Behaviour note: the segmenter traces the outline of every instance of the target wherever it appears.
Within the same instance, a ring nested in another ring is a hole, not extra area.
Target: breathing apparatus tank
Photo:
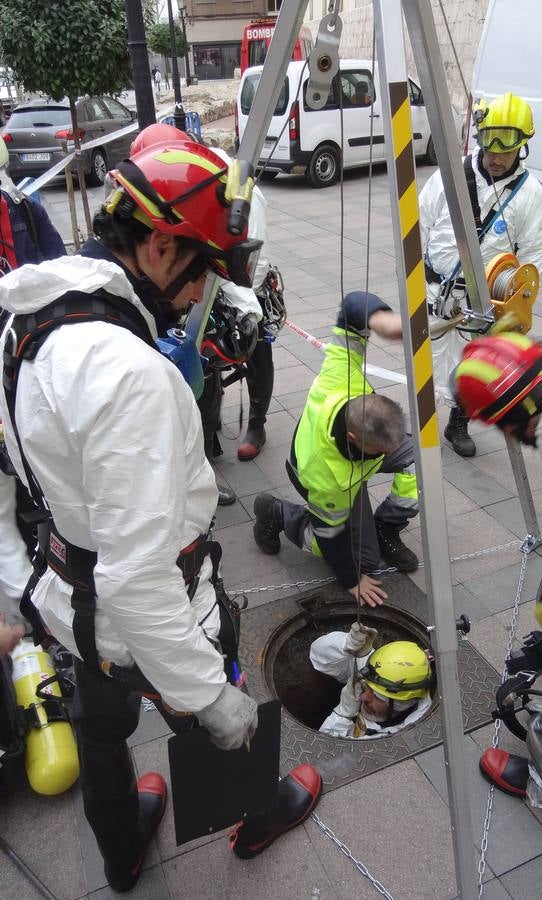
[[[57,698],[62,696],[57,681],[43,687],[44,700],[36,694],[36,689],[56,675],[50,657],[40,646],[35,647],[30,641],[22,641],[12,653],[13,667],[12,676],[18,705],[24,708],[27,727],[25,758],[25,768],[30,785],[37,793],[45,795],[56,795],[68,790],[79,777],[79,762],[75,738],[64,708]]]

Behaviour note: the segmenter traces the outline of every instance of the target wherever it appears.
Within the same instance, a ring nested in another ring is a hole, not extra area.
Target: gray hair
[[[377,448],[383,452],[391,452],[401,444],[405,436],[405,421],[403,411],[397,403],[384,396],[376,394],[367,394],[352,398],[347,404],[346,417],[347,430],[353,433],[357,440],[371,448]]]

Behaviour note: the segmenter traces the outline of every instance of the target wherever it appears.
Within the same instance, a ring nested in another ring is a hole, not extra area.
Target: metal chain
[[[523,555],[509,631],[508,641],[505,656],[505,661],[501,677],[501,683],[504,683],[507,676],[507,661],[510,655],[516,631],[519,612],[519,604],[522,592],[529,552],[532,548],[532,543],[528,536],[521,546]],[[488,791],[486,809],[483,826],[478,867],[478,897],[482,897],[483,889],[483,879],[486,867],[486,858],[492,814],[495,787],[492,782]],[[492,747],[497,749],[499,742],[499,733],[502,722],[498,718],[495,722]]]
[[[354,865],[359,872],[370,881],[378,892],[388,900],[394,900],[393,896],[377,878],[373,876],[363,862],[355,858],[351,851],[343,842],[339,840],[330,827],[325,824],[316,813],[312,813],[311,818],[323,832],[338,848]]]
[[[336,580],[334,576],[327,576],[327,577],[267,586],[232,591],[232,597],[257,593],[264,592],[329,583]],[[519,539],[489,548],[449,558],[451,563],[462,561],[475,558],[502,550],[508,549],[519,544],[520,544]],[[375,570],[371,575],[376,576],[391,574],[398,572],[397,567],[387,567],[387,568]],[[423,568],[424,564],[420,563],[419,568]]]

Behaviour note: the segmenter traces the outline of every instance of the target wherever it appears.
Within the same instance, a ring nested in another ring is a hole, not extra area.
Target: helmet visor
[[[259,240],[250,239],[233,246],[228,251],[223,251],[217,248],[215,252],[212,247],[200,245],[199,250],[202,256],[208,259],[210,268],[218,275],[240,286],[252,287],[255,271],[263,242]]]
[[[528,138],[521,129],[513,127],[493,127],[481,129],[477,134],[477,139],[478,143],[483,150],[490,151],[498,153],[511,151],[519,147]]]

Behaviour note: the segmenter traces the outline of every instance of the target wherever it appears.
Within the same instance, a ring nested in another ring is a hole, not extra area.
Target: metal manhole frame
[[[420,721],[392,736],[370,740],[354,740],[323,735],[298,721],[283,706],[281,740],[281,773],[304,762],[315,765],[322,775],[325,791],[333,790],[440,745],[443,741],[440,709],[437,701]],[[293,634],[300,629],[291,627],[296,620],[302,628],[308,623],[301,603],[319,596],[325,598],[321,609],[351,608],[351,596],[332,583],[321,588],[274,600],[244,612],[240,651],[243,665],[247,673],[250,692],[259,703],[278,696],[276,689],[269,684],[266,667],[284,643],[272,650],[273,640],[289,631]],[[494,706],[495,691],[500,682],[499,674],[467,641],[460,641],[458,656],[464,733],[468,733],[492,721],[491,710]],[[417,628],[426,630],[425,643],[430,644],[426,623],[427,601],[424,594],[406,576],[392,576],[385,582],[390,599],[387,607],[416,622]]]

